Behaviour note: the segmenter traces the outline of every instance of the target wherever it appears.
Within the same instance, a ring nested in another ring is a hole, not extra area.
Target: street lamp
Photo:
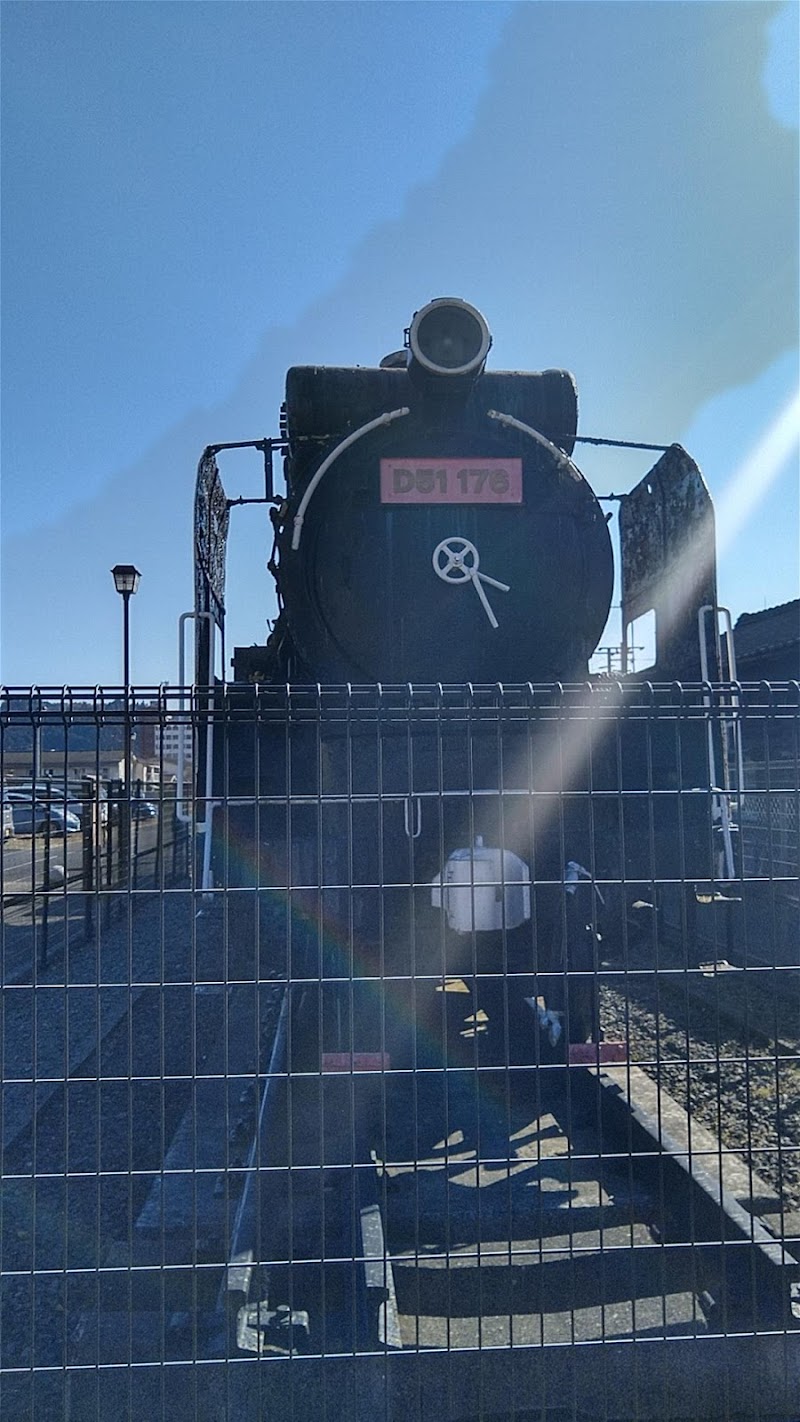
[[[118,564],[111,570],[116,590],[123,597],[123,637],[124,671],[123,679],[126,695],[130,682],[129,647],[129,607],[130,597],[137,591],[141,575],[134,565]]]
[[[129,604],[131,596],[136,593],[141,575],[134,565],[118,564],[111,570],[116,590],[123,597],[123,641],[125,718],[124,723],[124,757],[125,801],[121,818],[120,856],[126,882],[130,874],[130,817],[132,758],[131,710],[129,703],[130,672],[129,635]]]

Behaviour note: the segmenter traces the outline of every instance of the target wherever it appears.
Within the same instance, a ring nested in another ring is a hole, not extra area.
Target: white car
[[[51,833],[62,835],[80,831],[80,821],[74,813],[55,802],[49,803],[39,800],[32,800],[30,795],[22,791],[6,791],[3,795],[3,833],[6,838],[6,809],[9,808],[12,825],[11,833],[18,835],[38,834],[45,832],[49,824]]]

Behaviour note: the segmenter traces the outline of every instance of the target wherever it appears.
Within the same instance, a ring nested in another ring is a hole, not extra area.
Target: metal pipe
[[[294,552],[299,548],[305,514],[310,501],[318,485],[334,461],[351,445],[368,433],[410,413],[409,407],[402,407],[392,411],[387,411],[346,436],[323,461],[309,483],[302,498],[294,519],[291,547]]]
[[[212,800],[213,782],[213,721],[209,718],[206,735],[205,788],[203,820],[195,824],[195,833],[205,835],[201,876],[201,887],[204,891],[211,887],[211,833],[214,809],[220,804]],[[209,685],[213,679],[216,621],[211,611],[192,611],[181,614],[179,618],[179,714],[185,712],[185,625],[188,620],[208,619],[210,623],[210,669]],[[188,825],[192,823],[193,815],[180,809],[184,790],[185,764],[184,741],[184,723],[181,719],[181,733],[178,738],[178,755],[175,817],[180,823]]]
[[[123,685],[124,707],[124,778],[125,790],[124,799],[120,806],[120,852],[122,876],[122,883],[129,883],[131,873],[130,854],[132,747],[131,714],[129,693],[130,687],[130,622],[129,607],[131,592],[126,590],[121,593],[123,600]]]

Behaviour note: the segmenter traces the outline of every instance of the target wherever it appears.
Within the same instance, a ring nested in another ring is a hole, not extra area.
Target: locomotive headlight
[[[431,302],[415,314],[408,334],[412,363],[431,375],[449,377],[477,377],[482,371],[491,343],[491,335],[485,319],[478,310],[459,298],[439,298]]]

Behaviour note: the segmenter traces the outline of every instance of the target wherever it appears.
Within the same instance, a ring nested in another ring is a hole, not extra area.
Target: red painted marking
[[[390,1068],[390,1056],[386,1053],[374,1052],[376,1053],[322,1053],[322,1073],[333,1072],[384,1071]]]
[[[628,1048],[625,1042],[605,1041],[599,1044],[593,1043],[570,1043],[568,1059],[570,1065],[591,1065],[621,1063],[628,1061]]]
[[[517,457],[506,460],[494,458],[469,458],[451,459],[412,458],[394,459],[385,458],[380,460],[381,503],[389,504],[522,504],[522,460]]]

